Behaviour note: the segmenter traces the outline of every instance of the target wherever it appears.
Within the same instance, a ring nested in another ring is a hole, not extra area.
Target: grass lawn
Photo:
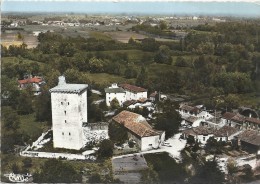
[[[86,77],[90,80],[96,82],[94,83],[102,86],[110,86],[111,84],[112,83],[116,83],[129,82],[133,82],[136,80],[134,79],[127,79],[123,77],[115,75],[113,75],[105,73],[85,73]]]
[[[106,40],[107,41],[112,40],[112,38],[106,34],[101,32],[94,31],[90,31],[92,32],[89,32],[89,36],[92,37],[96,38],[98,40]]]
[[[49,127],[46,122],[36,122],[35,118],[35,114],[31,114],[27,115],[21,115],[20,118],[21,123],[20,124],[19,132],[20,132],[31,137],[33,139],[30,141],[34,142],[41,134],[49,129],[50,129],[50,125]]]

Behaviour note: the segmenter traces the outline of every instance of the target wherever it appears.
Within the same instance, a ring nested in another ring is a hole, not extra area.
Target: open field
[[[129,43],[128,42],[131,37],[134,39],[142,39],[147,38],[147,36],[133,32],[125,32],[118,31],[114,32],[106,32],[104,33],[110,36],[114,39],[121,42],[125,43]]]

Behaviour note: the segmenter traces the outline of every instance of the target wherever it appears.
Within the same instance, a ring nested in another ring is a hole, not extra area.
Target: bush
[[[113,151],[114,145],[112,141],[107,139],[103,140],[100,144],[100,147],[98,151],[98,157],[111,157],[113,155]]]

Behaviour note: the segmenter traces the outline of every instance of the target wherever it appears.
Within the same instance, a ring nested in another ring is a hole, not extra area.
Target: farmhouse
[[[114,83],[114,84],[111,85],[111,87],[105,88],[106,98],[106,105],[108,106],[112,105],[110,104],[112,100],[117,99],[118,102],[121,107],[126,100],[126,93],[124,89],[120,87],[118,87],[118,85]]]
[[[58,85],[50,90],[51,94],[52,113],[53,143],[54,147],[59,148],[74,149],[78,150],[82,148],[84,144],[83,123],[87,122],[87,92],[88,84],[67,84],[64,76],[60,76]]]
[[[120,84],[119,86],[124,89],[126,93],[125,100],[136,100],[140,99],[147,98],[147,89],[146,89],[136,86],[128,84]]]
[[[241,115],[237,113],[233,113],[228,112],[224,113],[221,119],[222,123],[224,123],[229,126],[238,128],[239,129],[247,129],[260,130],[260,120],[258,118],[246,117]]]
[[[36,77],[38,76],[33,77],[29,76],[28,78],[22,80],[18,80],[19,86],[19,87],[21,90],[26,88],[30,86],[31,86],[34,93],[34,95],[39,95],[41,90],[40,89],[43,84],[45,84],[45,82],[42,77]]]
[[[214,138],[218,141],[226,141],[224,142],[231,141],[234,137],[234,136],[238,134],[239,133],[240,133],[238,129],[234,127],[226,126],[224,126],[222,127],[215,132],[214,133]]]
[[[213,129],[201,126],[199,126],[194,128],[188,129],[183,131],[182,134],[184,138],[193,137],[195,141],[203,144],[207,144],[206,143],[209,138],[214,136],[214,132],[215,130]]]
[[[115,122],[118,123],[126,128],[128,132],[128,137],[136,142],[141,151],[142,151],[159,148],[164,141],[165,139],[165,132],[154,130],[148,123],[144,117],[138,114],[127,111],[122,111],[111,119]]]
[[[113,99],[117,99],[117,102],[118,100],[120,106],[123,106],[123,103],[127,101],[138,100],[142,100],[147,99],[147,90],[143,88],[136,86],[128,84],[122,84],[118,85],[115,83],[110,86],[111,87],[105,88],[106,98],[106,102],[107,106],[110,106]]]
[[[179,110],[179,111],[182,117],[183,116],[191,116],[189,115],[197,116],[201,111],[199,108],[191,106],[185,104],[181,104]]]
[[[260,155],[260,136],[259,132],[252,130],[245,130],[245,131],[236,136],[237,140],[237,144],[241,147],[241,149],[245,150],[251,153],[255,153],[259,155]]]

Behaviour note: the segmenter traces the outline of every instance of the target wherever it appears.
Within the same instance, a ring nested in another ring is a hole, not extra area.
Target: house
[[[191,115],[196,116],[202,111],[197,107],[195,107],[184,104],[181,104],[179,108],[179,113],[180,111],[181,116],[189,116]]]
[[[78,150],[84,147],[84,139],[83,126],[87,121],[87,92],[88,84],[67,84],[64,76],[60,76],[58,85],[50,90],[51,95],[52,115],[53,142],[53,146],[56,148],[60,148],[73,149]]]
[[[214,133],[215,129],[205,127],[201,126],[197,126],[199,127],[195,127],[188,129],[184,130],[182,133],[183,137],[186,139],[189,137],[193,137],[195,141],[203,144],[206,144],[207,140],[211,137],[214,137]]]
[[[123,88],[119,87],[117,87],[119,86],[115,83],[110,86],[112,87],[105,88],[106,98],[106,105],[108,106],[112,105],[110,104],[113,99],[117,99],[119,103],[120,106],[123,106],[123,104],[126,100],[126,92]]]
[[[126,84],[120,84],[119,86],[125,90],[126,94],[125,96],[125,100],[136,100],[144,98],[147,98],[147,89],[142,88],[134,85]]]
[[[183,120],[181,124],[185,124],[190,126],[195,127],[201,126],[201,122],[204,120],[201,118],[199,118],[195,116],[187,116],[189,117],[184,117],[182,118]]]
[[[39,95],[41,91],[41,89],[40,91],[41,86],[45,84],[45,82],[42,77],[38,77],[38,76],[33,77],[29,76],[28,78],[22,80],[18,80],[19,88],[21,90],[25,89],[30,86],[32,87],[32,91],[34,92],[34,95]]]
[[[156,101],[156,97],[158,94],[156,90],[155,92],[154,92],[149,95],[149,99],[153,102]]]
[[[132,102],[131,104],[127,106],[127,108],[132,109],[139,108],[141,109],[145,107],[149,110],[154,110],[154,108],[152,102],[148,101],[148,99],[142,98],[144,99],[134,100],[129,101]],[[126,105],[125,103],[124,105]]]
[[[250,130],[246,130],[244,131],[238,135],[236,137],[237,142],[238,146],[240,146],[242,150],[248,151],[250,153],[255,153],[259,155],[260,155],[260,133],[258,131]]]
[[[228,126],[224,126],[214,132],[214,138],[218,141],[226,141],[224,142],[231,141],[234,137],[234,136],[238,134],[239,133],[240,133],[238,129],[234,127]]]
[[[246,129],[260,130],[260,120],[258,118],[246,117],[241,115],[237,113],[233,113],[227,112],[225,113],[224,113],[221,119],[222,123],[224,123],[229,126],[236,127],[236,128],[245,130]]]
[[[163,131],[158,131],[153,129],[149,124],[144,117],[138,114],[127,111],[124,110],[112,118],[112,121],[118,123],[127,129],[129,139],[130,139],[134,140],[141,151],[149,150],[159,148],[164,141],[165,139],[165,132]]]

